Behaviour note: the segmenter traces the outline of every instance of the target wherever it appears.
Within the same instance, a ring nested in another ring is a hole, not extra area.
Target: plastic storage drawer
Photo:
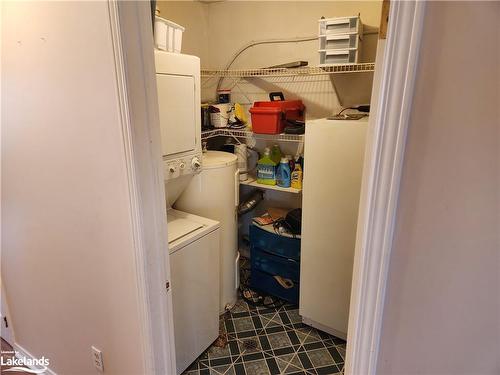
[[[325,35],[319,37],[320,44],[319,48],[320,50],[335,49],[358,49],[359,43],[359,36],[356,34],[334,34],[332,35]]]
[[[300,259],[300,239],[281,236],[277,234],[268,232],[265,230],[260,228],[255,225],[250,225],[250,242],[251,246],[261,249],[266,252],[287,258],[299,261]]]
[[[284,278],[297,282],[300,280],[300,263],[296,260],[270,254],[256,247],[252,247],[251,252],[251,264],[252,270],[258,270],[273,275],[278,275]]]
[[[343,64],[347,64],[358,63],[358,57],[359,55],[357,50],[327,50],[323,51],[320,51],[320,65],[328,65]]]
[[[342,34],[351,33],[362,34],[362,24],[359,16],[353,16],[351,17],[344,17],[324,19],[319,19],[319,35],[336,34]]]
[[[299,283],[294,283],[293,287],[287,289],[280,285],[276,279],[271,275],[261,271],[252,269],[251,278],[251,282],[250,284],[253,289],[267,293],[276,296],[294,304],[298,304],[299,298]]]

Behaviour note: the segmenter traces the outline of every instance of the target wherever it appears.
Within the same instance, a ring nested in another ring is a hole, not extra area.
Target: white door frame
[[[391,5],[387,38],[382,56],[378,56],[375,81],[372,97],[372,109],[363,176],[351,299],[346,365],[345,374],[350,375],[374,375],[376,370],[386,285],[408,121],[414,88],[414,82],[425,7],[424,2],[393,1]],[[132,198],[131,207],[136,247],[138,298],[143,304],[141,311],[142,346],[147,374],[175,374],[175,354],[172,315],[171,292],[164,289],[169,276],[164,187],[159,142],[160,136],[149,7],[149,2],[132,2],[110,1],[111,26],[117,71],[117,78],[124,137],[124,145],[128,160],[129,188]]]
[[[129,188],[131,219],[133,230],[137,276],[137,288],[135,292],[140,305],[139,310],[141,334],[137,349],[142,351],[144,362],[143,366],[147,375],[170,375],[176,372],[172,301],[171,290],[168,283],[170,278],[166,217],[166,206],[162,160],[161,155],[159,116],[153,48],[151,14],[149,2],[109,0],[110,25],[117,76],[116,78],[123,137]]]
[[[11,322],[11,319],[7,302],[7,298],[6,293],[3,283],[0,278],[0,290],[1,288],[0,295],[0,319],[1,317],[0,326],[0,337],[12,346],[14,346],[15,341],[14,339],[14,335]]]
[[[376,374],[388,269],[393,239],[393,235],[408,124],[412,101],[426,3],[422,1],[391,1],[387,39],[381,51],[383,56],[377,55],[376,70],[372,95],[372,106],[367,143],[359,212],[350,309],[345,372],[346,375],[372,375]]]

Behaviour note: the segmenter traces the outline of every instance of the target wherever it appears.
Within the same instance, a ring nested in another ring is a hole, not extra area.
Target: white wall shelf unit
[[[352,64],[340,64],[328,66],[314,67],[288,68],[272,68],[250,69],[224,70],[213,70],[201,69],[201,77],[240,78],[267,77],[317,75],[342,74],[349,73],[354,73],[373,72],[375,67],[375,63],[354,63]]]
[[[249,176],[249,178],[248,179],[244,181],[240,181],[240,185],[245,185],[259,188],[264,189],[268,189],[278,191],[291,193],[298,194],[302,193],[302,189],[291,188],[286,188],[275,185],[271,185],[259,184],[254,176]]]
[[[221,128],[205,131],[203,131],[201,137],[203,141],[212,138],[219,136],[229,136],[238,138],[251,139],[251,138],[258,139],[269,140],[281,142],[304,142],[304,135],[286,134],[277,134],[273,135],[263,134],[258,134],[248,130],[240,130],[225,128]]]

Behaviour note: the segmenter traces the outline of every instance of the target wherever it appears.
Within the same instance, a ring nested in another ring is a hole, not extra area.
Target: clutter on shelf
[[[297,155],[294,160],[290,155],[282,155],[280,148],[278,144],[274,144],[272,148],[266,147],[263,156],[257,161],[257,184],[276,186],[286,189],[291,188],[292,180],[294,180],[294,189],[300,190],[302,183],[301,161],[304,158],[300,155]],[[291,169],[291,164],[294,166],[294,176]],[[300,173],[296,172],[300,170]]]

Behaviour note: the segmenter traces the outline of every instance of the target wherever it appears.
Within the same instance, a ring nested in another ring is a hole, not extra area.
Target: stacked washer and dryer
[[[167,209],[167,226],[172,289],[174,330],[176,352],[177,374],[181,373],[219,336],[219,314],[236,302],[238,285],[237,214],[239,183],[236,156],[229,153],[210,151],[202,154],[201,147],[200,78],[200,62],[199,57],[155,50],[155,59]]]

